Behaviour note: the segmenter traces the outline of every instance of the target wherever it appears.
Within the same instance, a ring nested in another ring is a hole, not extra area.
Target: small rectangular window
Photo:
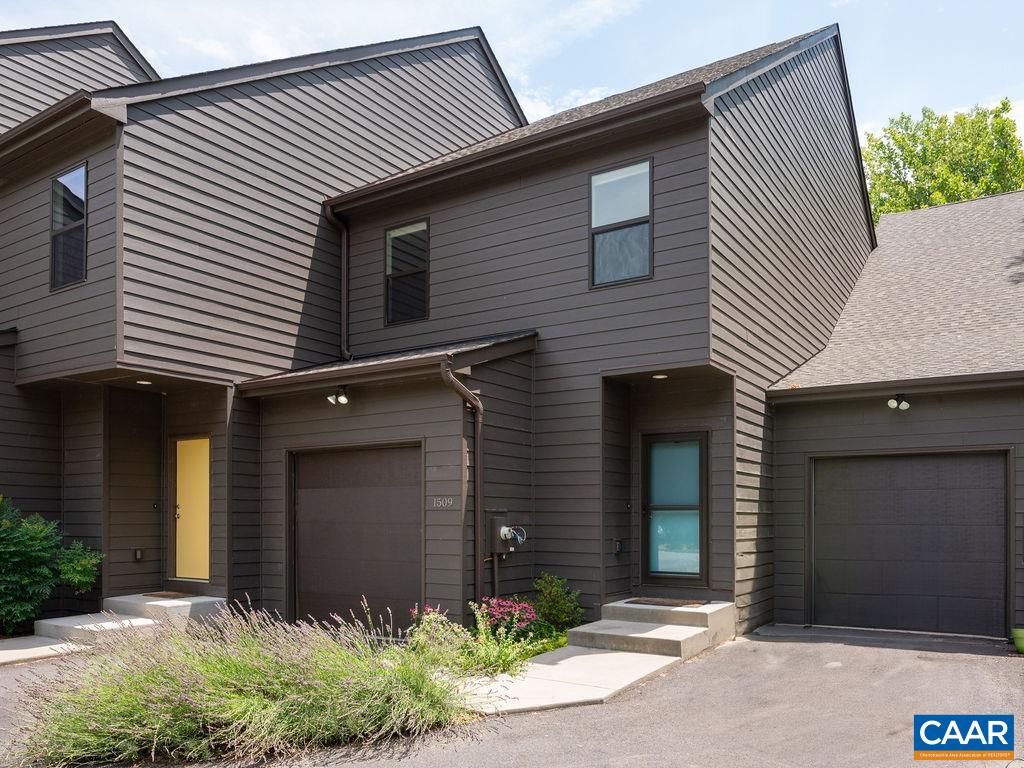
[[[594,285],[602,285],[649,276],[651,272],[650,173],[650,161],[592,175],[591,180],[591,223],[592,279]]]
[[[429,238],[427,221],[422,221],[391,229],[386,232],[386,320],[388,324],[427,318],[428,312],[429,256]]]
[[[86,166],[82,165],[55,178],[52,183],[51,208],[51,291],[86,279],[86,193],[87,181]]]

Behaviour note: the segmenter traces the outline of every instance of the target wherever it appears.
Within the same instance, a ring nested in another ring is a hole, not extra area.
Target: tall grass
[[[465,703],[466,675],[450,665],[439,665],[435,650],[426,654],[413,643],[393,643],[389,629],[366,621],[288,624],[265,612],[225,612],[206,623],[164,624],[151,631],[123,631],[91,653],[62,660],[61,675],[29,686],[23,704],[29,721],[20,745],[24,762],[56,766],[165,760],[198,761],[219,758],[250,761],[354,741],[376,742],[396,736],[415,735],[469,718]]]

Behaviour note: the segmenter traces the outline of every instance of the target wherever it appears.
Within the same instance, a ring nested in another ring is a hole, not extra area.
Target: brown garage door
[[[1006,466],[1003,454],[956,454],[818,459],[814,461],[813,517],[813,615],[815,624],[1002,636],[1006,635]]]
[[[337,451],[297,455],[294,464],[294,535],[296,617],[326,618],[333,613],[349,619],[351,610],[361,617],[360,599],[365,596],[374,617],[390,608],[398,625],[405,626],[410,609],[421,600],[422,571],[421,454],[419,446]]]

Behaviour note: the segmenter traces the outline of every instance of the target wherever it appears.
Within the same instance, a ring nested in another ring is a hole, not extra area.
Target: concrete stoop
[[[36,635],[75,643],[94,644],[102,641],[104,636],[120,631],[144,629],[165,621],[183,622],[189,619],[201,619],[222,610],[227,604],[224,598],[204,596],[180,596],[168,597],[157,595],[140,594],[106,598],[103,602],[103,612],[39,620],[35,622],[34,631]]]
[[[735,608],[733,603],[715,601],[677,605],[644,603],[628,599],[604,605],[601,620],[570,630],[568,634],[569,645],[582,647],[671,656],[684,659],[690,658],[735,637]]]

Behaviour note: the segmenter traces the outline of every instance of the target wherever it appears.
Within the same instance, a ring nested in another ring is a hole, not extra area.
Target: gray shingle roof
[[[879,247],[871,254],[825,350],[774,385],[772,390],[802,389],[896,381],[1007,373],[1024,371],[1024,191],[882,217],[878,231]]]
[[[837,29],[832,25],[774,43],[683,72],[643,86],[555,114],[447,154],[360,188],[360,192],[435,168],[489,150],[532,137],[557,128],[674,91],[698,85],[707,85],[741,70],[789,47],[825,31]]]
[[[285,383],[289,381],[327,374],[335,374],[339,377],[363,373],[385,365],[404,363],[412,365],[439,357],[454,356],[484,349],[507,343],[535,337],[537,332],[531,329],[515,332],[489,336],[402,351],[355,358],[347,361],[342,360],[321,365],[274,374],[247,380],[244,385]]]

